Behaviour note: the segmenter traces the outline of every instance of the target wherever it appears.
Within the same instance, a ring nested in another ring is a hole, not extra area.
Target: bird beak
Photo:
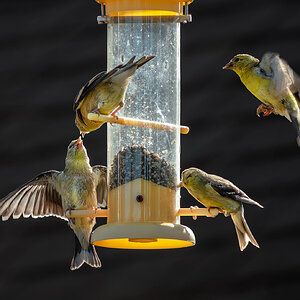
[[[75,144],[75,148],[77,149],[81,149],[83,145],[82,140],[80,135],[79,137]]]
[[[231,60],[230,62],[228,62],[224,67],[223,65],[223,69],[233,69],[233,64]]]
[[[177,186],[179,188],[183,187],[183,182],[181,180]]]

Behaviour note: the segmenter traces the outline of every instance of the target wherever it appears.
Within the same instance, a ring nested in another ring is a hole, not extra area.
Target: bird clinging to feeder
[[[97,165],[93,167],[90,166],[86,150],[80,137],[78,139],[71,142],[68,147],[65,163],[65,169],[61,172],[53,170],[42,173],[9,194],[0,201],[0,214],[4,222],[12,215],[14,219],[18,219],[22,215],[27,218],[31,216],[35,218],[47,216],[55,216],[67,220],[75,235],[75,249],[74,256],[71,263],[71,270],[77,269],[85,262],[93,267],[101,267],[101,263],[94,247],[90,242],[90,237],[92,229],[95,223],[95,217],[69,218],[66,217],[66,211],[75,209],[92,209],[97,208],[97,204],[106,206],[107,193],[106,174],[106,167]]]
[[[76,113],[75,123],[79,130],[82,136],[101,127],[104,122],[93,121],[88,118],[88,114],[92,113],[115,116],[115,115],[124,105],[124,100],[128,85],[136,70],[155,57],[156,56],[144,56],[135,62],[135,55],[125,64],[121,64],[114,68],[108,72],[104,71],[96,75],[83,86],[78,93],[75,99],[73,107]]]
[[[251,232],[244,217],[243,203],[252,204],[263,208],[259,203],[250,198],[242,191],[229,181],[219,176],[209,174],[197,168],[190,168],[182,171],[182,184],[192,196],[209,209],[216,208],[226,216],[230,215],[235,226],[241,251],[243,251],[247,246],[249,241],[255,246],[259,248],[259,246]]]

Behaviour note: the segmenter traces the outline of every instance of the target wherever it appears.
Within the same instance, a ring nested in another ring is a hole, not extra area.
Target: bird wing
[[[93,171],[96,176],[96,185],[97,201],[99,205],[99,206],[103,208],[107,206],[107,197],[108,193],[107,178],[107,169],[105,166],[95,165],[97,166],[93,166]]]
[[[209,183],[212,188],[223,197],[231,198],[231,199],[245,203],[250,204],[256,205],[262,208],[264,207],[257,202],[248,197],[248,195],[241,190],[232,183],[229,181],[217,176],[214,176],[213,180]]]
[[[273,77],[273,70],[271,68],[271,61],[274,55],[277,55],[274,53],[268,52],[264,54],[259,64],[260,69],[264,72],[261,73],[268,77]]]
[[[293,71],[293,70],[288,64],[285,60],[281,59],[282,63],[283,63],[287,73],[291,80],[290,83],[289,88],[294,95],[298,103],[298,107],[299,106],[300,98],[300,78],[298,74]]]
[[[101,72],[96,75],[86,83],[85,84],[79,91],[75,98],[73,106],[73,109],[76,110],[88,93],[92,90],[105,78],[108,73],[106,71],[102,71],[104,72]]]
[[[3,221],[7,220],[12,215],[14,219],[18,219],[23,213],[23,217],[27,217],[31,216],[35,218],[47,216],[55,216],[67,220],[62,204],[61,196],[56,188],[57,176],[60,172],[52,170],[39,174],[33,179],[26,183],[9,194],[0,201],[0,215]]]
[[[284,98],[286,96],[286,92],[287,88],[291,89],[292,93],[299,92],[300,88],[300,81],[298,75],[294,73],[294,72],[290,67],[286,61],[280,58],[278,53],[269,52],[263,55],[260,65],[261,68],[263,68],[269,76],[271,69],[272,79],[274,85],[275,91],[280,98]]]
[[[73,106],[74,111],[75,110],[79,107],[82,102],[82,100],[86,97],[88,93],[94,89],[97,85],[105,80],[110,78],[112,76],[117,72],[122,69],[133,63],[135,56],[134,56],[125,64],[121,64],[117,66],[108,72],[104,71],[101,72],[96,75],[85,84],[80,90],[75,98]]]

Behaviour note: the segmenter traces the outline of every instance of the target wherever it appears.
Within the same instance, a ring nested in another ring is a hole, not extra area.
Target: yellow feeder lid
[[[190,4],[193,0],[184,1],[184,0],[126,0],[95,0],[100,4],[104,4],[106,7],[106,14],[111,17],[118,16],[168,16],[183,15],[183,6]]]
[[[131,249],[166,249],[187,247],[195,245],[195,236],[191,229],[181,224],[165,223],[152,223],[111,223],[99,227],[91,234],[91,243],[97,246],[110,248]]]

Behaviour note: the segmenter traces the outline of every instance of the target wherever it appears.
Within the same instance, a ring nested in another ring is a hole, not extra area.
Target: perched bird
[[[134,55],[126,64],[122,64],[107,72],[104,71],[96,75],[83,86],[78,93],[75,99],[73,107],[76,113],[75,123],[82,135],[98,129],[104,122],[93,121],[88,119],[88,114],[93,113],[115,116],[118,110],[124,106],[124,100],[128,85],[137,69],[155,57],[156,56],[144,56],[134,63],[135,57]]]
[[[245,54],[239,54],[233,57],[222,69],[231,69],[236,72],[247,89],[263,103],[257,109],[257,116],[263,111],[263,116],[269,116],[271,113],[278,114],[285,117],[292,122],[296,129],[297,135],[297,142],[300,147],[300,112],[299,108],[300,98],[300,78],[290,67],[285,60],[281,59],[277,53],[267,52],[269,53],[264,54],[261,61],[251,55]]]
[[[208,174],[201,170],[196,168],[190,168],[182,171],[182,177],[181,186],[184,186],[192,196],[209,209],[216,208],[226,216],[231,215],[236,230],[241,251],[245,249],[249,241],[255,246],[259,248],[259,246],[249,228],[244,217],[243,203],[252,204],[256,205],[262,208],[263,206],[251,199],[242,191],[229,181],[219,176]]]
[[[92,229],[95,223],[95,218],[87,217],[66,219],[66,211],[77,209],[89,209],[96,208],[97,204],[105,206],[107,197],[106,167],[102,166],[90,166],[86,150],[80,136],[77,140],[73,140],[68,147],[65,163],[65,169],[61,172],[53,170],[42,173],[9,194],[0,201],[0,213],[4,222],[12,215],[14,219],[18,219],[22,215],[27,218],[31,216],[35,218],[47,216],[55,216],[67,220],[75,235],[75,250],[71,265],[71,270],[77,269],[85,262],[93,267],[101,267],[101,263],[94,246],[90,244],[90,237]]]

